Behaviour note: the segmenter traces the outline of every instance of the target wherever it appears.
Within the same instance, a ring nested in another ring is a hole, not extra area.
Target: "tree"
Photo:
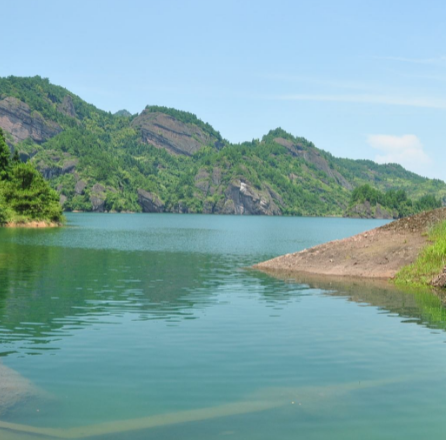
[[[6,143],[3,131],[0,127],[0,181],[8,179],[10,174],[11,169],[10,162],[10,152],[9,148]]]
[[[37,220],[48,220],[58,222],[62,220],[62,213],[57,192],[52,189],[37,170],[29,163],[21,163],[14,166],[11,171],[10,179],[3,184],[3,196],[6,203],[15,213]]]
[[[17,149],[15,149],[12,160],[12,164],[15,165],[19,164],[21,161],[20,162],[20,157]]]

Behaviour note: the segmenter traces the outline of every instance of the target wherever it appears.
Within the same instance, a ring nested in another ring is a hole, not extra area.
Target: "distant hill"
[[[0,79],[0,126],[4,129],[7,141],[13,151],[17,150],[23,161],[31,160],[59,194],[65,210],[102,211],[124,211],[288,215],[343,215],[350,203],[352,191],[359,186],[368,184],[380,191],[403,190],[414,200],[430,194],[446,202],[446,184],[439,180],[424,178],[408,171],[396,164],[379,165],[371,161],[336,158],[329,153],[319,149],[302,137],[296,137],[279,128],[271,131],[260,140],[235,144],[228,142],[211,126],[190,113],[164,107],[148,106],[137,116],[123,110],[113,114],[98,109],[62,87],[51,84],[48,80],[37,76],[30,78],[9,77]]]
[[[116,116],[125,117],[130,117],[132,116],[130,112],[124,109],[122,110],[120,110],[113,114]]]

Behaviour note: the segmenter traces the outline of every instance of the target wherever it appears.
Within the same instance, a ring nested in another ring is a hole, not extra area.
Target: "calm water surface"
[[[19,440],[39,438],[160,439],[421,439],[443,439],[446,431],[446,332],[446,314],[438,298],[413,292],[406,293],[362,283],[347,285],[281,280],[245,268],[257,262],[379,226],[383,221],[341,219],[158,215],[116,215],[70,214],[67,228],[55,230],[0,230],[0,362],[29,380],[40,391],[38,396],[19,403],[0,415],[0,440]],[[1,429],[2,422],[20,425],[17,430]],[[32,426],[28,433],[20,432],[23,425]]]

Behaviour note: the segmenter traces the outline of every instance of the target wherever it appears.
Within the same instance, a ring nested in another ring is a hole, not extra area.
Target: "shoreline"
[[[386,280],[393,279],[402,268],[414,263],[424,248],[429,244],[428,233],[431,227],[446,219],[446,207],[433,210],[397,220],[380,227],[340,240],[336,240],[294,253],[284,255],[256,264],[251,268],[271,274],[290,273],[305,275],[314,275],[334,278],[379,279]]]
[[[34,221],[24,222],[8,222],[1,226],[7,228],[28,228],[32,229],[41,228],[55,228],[64,226],[62,224],[57,222],[51,222],[43,221],[32,220]]]

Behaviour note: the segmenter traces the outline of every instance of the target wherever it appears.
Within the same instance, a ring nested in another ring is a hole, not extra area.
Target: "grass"
[[[394,280],[397,285],[408,285],[420,287],[423,286],[429,286],[433,278],[441,273],[446,264],[446,221],[437,224],[428,232],[428,240],[433,243],[427,246],[421,253],[416,261],[412,264],[401,269],[396,275]]]
[[[51,218],[46,217],[38,217],[34,218],[30,216],[18,213],[9,207],[5,208],[0,206],[0,227],[10,224],[21,226],[29,224],[36,222],[43,222],[49,225],[56,224],[63,226],[66,222],[66,218],[62,215],[59,220],[51,220]]]

